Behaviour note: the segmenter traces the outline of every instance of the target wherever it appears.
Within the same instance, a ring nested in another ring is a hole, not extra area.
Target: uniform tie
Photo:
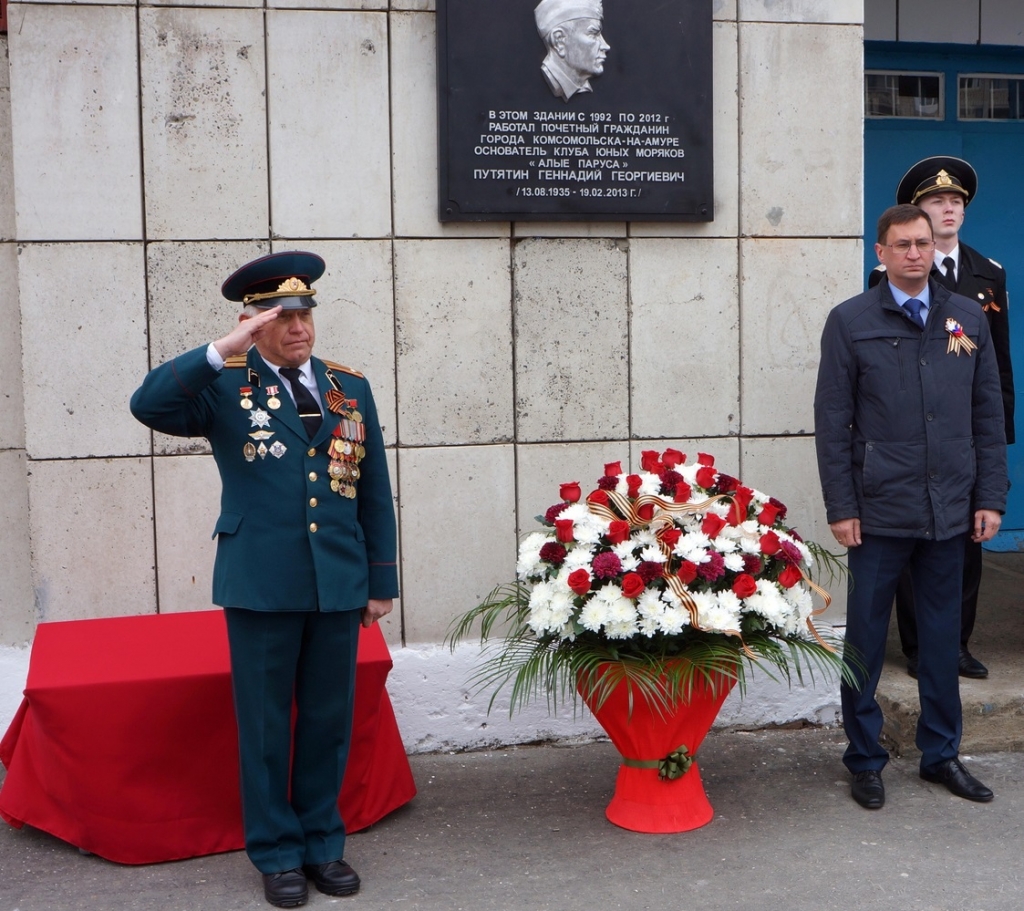
[[[285,377],[291,388],[297,409],[305,427],[309,438],[313,438],[322,425],[323,417],[318,404],[314,397],[301,381],[301,371],[295,367],[281,367],[280,374]]]
[[[957,285],[955,263],[952,257],[946,256],[941,263],[946,273],[942,277],[942,283],[951,290],[955,292]]]
[[[923,303],[920,299],[910,298],[903,305],[905,309],[909,314],[911,318],[917,325],[923,329],[925,324],[924,317],[922,314]]]

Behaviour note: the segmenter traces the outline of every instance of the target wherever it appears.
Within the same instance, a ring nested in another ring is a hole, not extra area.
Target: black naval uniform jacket
[[[1015,400],[1010,347],[1010,334],[1006,285],[1006,273],[1002,266],[961,242],[959,246],[960,256],[956,292],[978,303],[987,315],[999,374],[1004,413],[1006,442],[1010,444],[1015,442],[1014,414]],[[874,287],[885,273],[884,266],[879,266],[869,275],[869,287]]]

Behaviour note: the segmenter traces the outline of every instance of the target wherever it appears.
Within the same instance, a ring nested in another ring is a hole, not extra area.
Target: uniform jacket
[[[988,322],[979,305],[932,282],[931,305],[923,331],[893,299],[887,281],[833,308],[824,327],[814,409],[819,472],[829,522],[859,517],[862,531],[872,534],[944,540],[968,530],[974,509],[1005,510],[1007,476],[1003,413],[998,374]],[[950,335],[944,324],[949,317],[957,321],[977,347],[970,355],[947,352]]]
[[[328,446],[340,417],[325,409],[323,426],[310,441],[287,388],[278,389],[279,408],[270,408],[266,386],[279,382],[253,346],[242,366],[230,366],[242,359],[231,359],[220,373],[208,364],[205,346],[186,353],[152,370],[131,399],[131,411],[138,420],[157,431],[178,436],[204,436],[209,440],[222,482],[221,512],[213,534],[218,540],[213,582],[213,600],[217,605],[258,610],[342,611],[363,608],[369,598],[385,599],[397,596],[396,533],[392,497],[381,430],[368,381],[334,364],[331,371],[363,418],[366,436],[355,498],[349,499],[330,489]],[[311,361],[322,395],[332,387],[326,363],[314,357]],[[245,444],[259,445],[251,434],[272,433],[261,441],[267,450],[249,460],[245,457]],[[242,407],[240,387],[252,386],[251,407]]]
[[[1015,399],[1010,348],[1010,334],[1005,271],[1002,266],[961,242],[956,292],[980,304],[987,315],[999,373],[1004,412],[1006,440],[1008,444],[1015,441],[1014,413]],[[884,266],[879,266],[869,276],[869,287],[874,287],[885,274]]]

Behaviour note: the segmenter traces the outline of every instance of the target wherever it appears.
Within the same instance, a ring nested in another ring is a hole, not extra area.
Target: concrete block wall
[[[407,742],[470,744],[483,735],[482,707],[463,690],[465,667],[437,648],[451,619],[513,574],[517,538],[556,497],[560,480],[594,481],[606,460],[639,461],[639,450],[669,446],[715,453],[722,468],[785,500],[804,535],[827,538],[813,460],[811,404],[820,329],[830,306],[859,290],[862,258],[862,0],[714,0],[715,220],[710,223],[492,223],[441,225],[436,218],[435,17],[432,0],[321,0],[65,3],[10,3],[10,88],[0,87],[0,202],[0,280],[19,291],[0,302],[7,327],[0,358],[0,482],[22,496],[3,501],[5,537],[17,543],[0,567],[0,639],[25,642],[36,621],[208,608],[218,479],[205,442],[152,435],[129,415],[126,401],[149,367],[225,332],[237,315],[218,285],[240,262],[272,250],[304,248],[324,255],[329,270],[320,282],[317,352],[367,372],[382,414],[399,516],[403,597],[386,624]],[[458,718],[417,710],[417,680],[457,693]],[[526,739],[545,724],[525,719],[508,738]],[[450,722],[454,733],[420,730]]]

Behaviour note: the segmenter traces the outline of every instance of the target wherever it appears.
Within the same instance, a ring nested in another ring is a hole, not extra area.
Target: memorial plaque
[[[439,217],[441,221],[523,220],[614,220],[713,221],[712,98],[712,0],[437,0],[439,132]]]

